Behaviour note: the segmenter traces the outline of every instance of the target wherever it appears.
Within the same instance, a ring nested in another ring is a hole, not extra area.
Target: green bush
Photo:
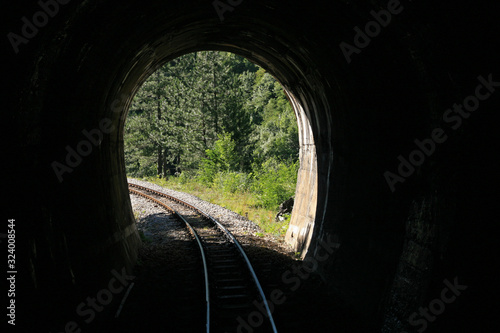
[[[215,143],[213,149],[207,149],[206,152],[207,157],[202,159],[201,162],[198,174],[198,178],[204,185],[211,186],[214,181],[216,182],[216,176],[221,173],[230,173],[235,171],[239,163],[239,159],[236,150],[236,144],[229,133],[218,134],[218,139]]]
[[[213,180],[212,186],[215,188],[220,190],[225,193],[234,193],[237,191],[242,192],[246,191],[249,187],[251,180],[248,173],[236,172],[218,172]]]
[[[195,177],[195,173],[188,171],[183,171],[183,172],[176,176],[173,177],[176,177],[178,182],[183,185],[188,183],[194,179]]]
[[[293,196],[295,192],[299,162],[282,162],[272,158],[263,163],[254,170],[255,178],[252,186],[252,190],[257,196],[259,204],[263,207],[271,209],[277,209],[280,203]]]
[[[197,179],[204,185],[210,187],[214,181],[215,176],[218,172],[216,164],[213,160],[204,158],[200,163],[200,167],[198,171]]]

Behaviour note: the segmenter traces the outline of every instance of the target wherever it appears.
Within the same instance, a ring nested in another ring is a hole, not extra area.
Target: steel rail
[[[229,236],[235,245],[236,245],[244,259],[255,283],[261,297],[264,305],[266,309],[267,315],[272,327],[274,333],[278,332],[268,303],[265,294],[252,265],[246,253],[241,245],[237,239],[219,222],[212,217],[201,210],[198,211],[205,216],[210,219]]]
[[[139,195],[147,199],[157,203],[180,218],[192,232],[195,238],[201,253],[203,265],[205,280],[205,287],[206,309],[207,307],[206,316],[206,332],[210,333],[210,326],[211,328],[210,319],[210,308],[211,306],[210,301],[210,297],[208,271],[208,267],[206,258],[205,251],[200,238],[198,234],[188,221],[180,214],[172,208],[166,204],[154,198],[136,190],[129,188],[129,191],[134,194]]]
[[[274,333],[278,333],[268,302],[262,287],[253,267],[246,253],[241,245],[237,239],[218,221],[210,215],[202,210],[173,196],[164,193],[139,185],[129,183],[129,185],[155,194],[166,198],[197,211],[206,218],[209,219],[219,227],[231,239],[238,249],[243,257],[252,277],[261,297]]]

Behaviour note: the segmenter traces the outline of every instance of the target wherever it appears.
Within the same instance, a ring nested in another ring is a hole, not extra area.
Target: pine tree
[[[127,172],[140,176],[165,175],[187,170],[196,170],[209,151],[213,151],[217,141],[228,136],[233,143],[238,154],[234,154],[230,170],[239,171],[250,171],[254,160],[263,161],[268,158],[274,157],[280,160],[292,160],[297,158],[298,146],[297,125],[293,113],[281,86],[265,71],[241,57],[231,53],[206,51],[188,54],[177,58],[163,66],[147,79],[135,97],[131,107],[125,133],[126,164]]]

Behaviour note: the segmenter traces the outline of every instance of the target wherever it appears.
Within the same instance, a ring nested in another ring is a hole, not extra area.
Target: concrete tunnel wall
[[[300,167],[298,173],[295,197],[294,200],[294,206],[285,239],[303,259],[305,257],[312,238],[317,202],[318,179],[317,168],[317,159],[312,128],[308,118],[301,104],[293,95],[289,95],[289,99],[294,109],[298,123],[299,137],[299,153]]]
[[[9,41],[4,40],[15,75],[8,75],[9,124],[14,132],[7,140],[16,162],[10,173],[23,181],[18,198],[37,198],[26,208],[11,211],[18,219],[18,243],[23,272],[23,293],[27,298],[19,307],[36,318],[35,325],[55,326],[74,315],[74,306],[109,280],[112,269],[132,269],[140,242],[135,228],[127,190],[123,157],[123,128],[125,112],[140,84],[164,62],[191,51],[215,49],[238,53],[266,68],[284,85],[296,106],[301,132],[301,165],[296,204],[287,238],[308,259],[321,258],[323,244],[333,240],[339,247],[317,267],[332,294],[371,326],[385,331],[412,330],[406,318],[421,305],[428,304],[443,288],[443,279],[457,276],[468,284],[471,296],[445,313],[436,325],[463,325],[478,317],[483,325],[490,325],[488,309],[479,313],[476,308],[491,291],[494,280],[489,270],[494,239],[488,236],[494,225],[487,213],[499,192],[491,185],[499,178],[493,158],[499,150],[493,129],[495,95],[481,104],[480,110],[443,145],[392,194],[383,176],[386,170],[396,172],[400,153],[405,157],[415,148],[413,140],[426,138],[440,122],[444,110],[474,92],[479,75],[495,74],[496,59],[491,52],[494,19],[487,5],[475,5],[476,16],[468,15],[469,8],[440,3],[427,6],[427,2],[401,2],[401,11],[364,47],[353,53],[349,64],[339,46],[342,41],[354,45],[355,26],[362,27],[374,18],[369,11],[387,9],[388,1],[336,1],[326,4],[321,1],[243,1],[220,20],[210,1],[117,1],[110,0],[62,3],[57,14],[14,54]],[[67,145],[75,149],[85,137],[83,130],[100,129],[107,131],[100,142],[59,181],[52,167],[53,161],[65,162]],[[8,30],[20,33],[23,15],[29,17],[41,9],[36,2],[20,1],[9,8]],[[469,228],[472,219],[481,227]]]

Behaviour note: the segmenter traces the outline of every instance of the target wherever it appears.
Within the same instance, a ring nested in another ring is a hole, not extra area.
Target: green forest
[[[197,194],[210,192],[215,203],[226,205],[225,199],[239,197],[241,204],[231,208],[242,215],[253,209],[265,209],[269,211],[264,218],[262,211],[256,215],[257,222],[271,223],[272,212],[277,210],[280,203],[294,195],[299,164],[298,157],[299,148],[297,123],[293,110],[281,85],[266,71],[242,57],[228,52],[205,51],[187,54],[165,64],[148,78],[137,93],[129,110],[124,137],[126,170],[129,177],[148,179],[169,187]],[[283,228],[271,232],[281,233]],[[217,199],[212,196],[216,191]]]

